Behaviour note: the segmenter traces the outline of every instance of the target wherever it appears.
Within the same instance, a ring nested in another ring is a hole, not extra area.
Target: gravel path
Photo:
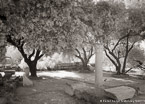
[[[66,81],[63,79],[58,79],[50,78],[46,78],[48,79],[34,80],[33,79],[34,85],[33,87],[19,87],[16,92],[17,102],[16,100],[15,104],[88,104],[83,101],[78,100],[73,97],[72,97],[68,95],[64,92],[64,89],[66,85]]]

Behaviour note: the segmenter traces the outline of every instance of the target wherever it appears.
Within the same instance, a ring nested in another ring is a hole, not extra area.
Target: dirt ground
[[[49,72],[45,73],[45,75],[41,73],[42,74],[38,73],[38,75],[44,78],[37,80],[33,80],[34,84],[34,86],[30,87],[19,87],[16,92],[16,96],[15,103],[13,104],[90,104],[84,101],[80,100],[79,100],[74,97],[72,97],[68,95],[64,92],[64,88],[68,85],[65,83],[69,82],[70,83],[75,81],[80,82],[91,83],[93,86],[95,77],[94,78],[94,73],[83,73],[65,72]],[[107,73],[107,75],[105,72],[104,77],[104,85],[106,88],[124,85],[130,86],[136,88],[140,87],[139,88],[141,92],[141,95],[137,96],[131,100],[144,100],[144,102],[142,103],[99,103],[102,104],[145,104],[145,80],[142,80],[126,76],[125,77],[123,76],[118,78],[117,76],[113,76]]]
[[[78,100],[75,98],[68,95],[64,92],[64,89],[66,85],[66,81],[63,79],[57,79],[45,77],[45,79],[37,80],[33,80],[34,84],[34,86],[30,87],[19,87],[16,92],[16,97],[15,104],[88,104],[83,101],[79,100]]]

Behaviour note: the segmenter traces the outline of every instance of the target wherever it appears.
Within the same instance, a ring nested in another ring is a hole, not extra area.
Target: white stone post
[[[101,44],[96,44],[95,49],[95,83],[96,91],[98,96],[101,96],[102,92],[102,89],[101,91],[103,84],[103,67],[102,69],[103,63],[103,45]]]

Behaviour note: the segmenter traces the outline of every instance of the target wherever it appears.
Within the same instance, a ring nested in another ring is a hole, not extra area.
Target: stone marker
[[[26,75],[25,73],[23,76],[23,86],[33,86],[33,83]]]
[[[126,86],[119,86],[121,87],[117,87],[106,89],[105,90],[105,95],[110,98],[117,100],[122,100],[129,99],[133,98],[136,92],[136,90],[134,88]]]
[[[31,71],[27,68],[22,69],[24,70],[26,77],[29,77],[29,72]]]

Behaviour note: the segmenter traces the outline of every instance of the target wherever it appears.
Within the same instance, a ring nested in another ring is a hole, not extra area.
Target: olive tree
[[[5,24],[7,27],[7,35],[6,37],[8,42],[18,48],[18,49],[22,55],[25,61],[28,65],[31,73],[31,76],[35,77],[37,76],[36,72],[36,68],[37,62],[44,54],[46,54],[50,55],[57,51],[58,52],[60,52],[67,48],[70,45],[69,41],[71,40],[73,43],[70,44],[78,44],[75,41],[75,36],[79,36],[78,31],[80,31],[82,27],[82,25],[78,19],[72,17],[71,13],[74,3],[70,0],[18,0],[10,0],[8,1],[4,1],[5,6],[3,7],[4,13],[0,16],[6,18],[4,19],[3,19]],[[31,54],[26,53],[25,49],[29,49],[31,52]],[[34,57],[34,59],[31,58]]]

